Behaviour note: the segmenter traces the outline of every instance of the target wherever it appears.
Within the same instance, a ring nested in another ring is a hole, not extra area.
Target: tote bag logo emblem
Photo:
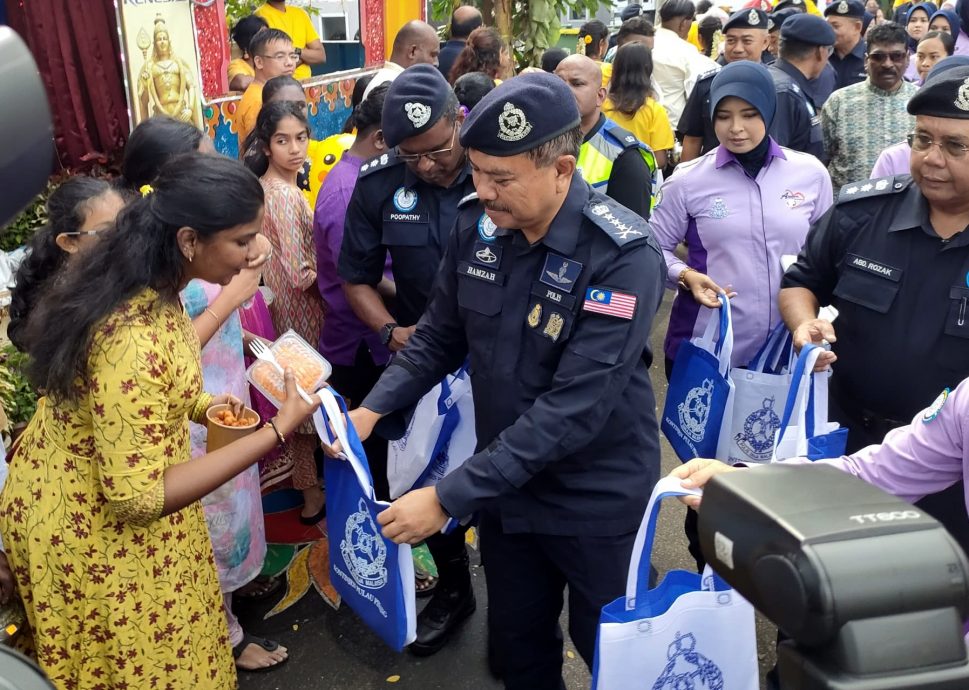
[[[700,386],[690,389],[683,402],[679,404],[677,408],[681,429],[691,440],[698,443],[702,441],[705,435],[707,423],[710,411],[714,386],[712,379],[705,379]]]
[[[692,633],[681,634],[677,632],[674,640],[668,647],[667,656],[669,660],[662,673],[653,685],[653,690],[724,690],[723,674],[718,666],[696,650],[696,639]]]
[[[357,512],[351,514],[346,522],[345,537],[340,544],[340,550],[352,577],[361,587],[372,589],[382,588],[388,581],[388,572],[385,566],[387,555],[387,548],[380,535],[364,500],[360,499]]]
[[[775,436],[780,426],[780,419],[774,411],[774,396],[764,399],[761,407],[750,414],[745,420],[742,432],[737,434],[734,439],[738,447],[753,460],[768,461],[772,455]]]

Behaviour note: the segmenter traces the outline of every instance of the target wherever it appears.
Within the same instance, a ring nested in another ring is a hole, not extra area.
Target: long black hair
[[[135,190],[153,181],[161,167],[174,156],[198,150],[203,133],[193,125],[165,116],[155,116],[141,122],[131,133],[125,147],[122,165],[122,184],[130,190]]]
[[[351,133],[356,125],[354,118],[355,113],[363,101],[366,90],[373,78],[374,74],[368,74],[358,78],[354,86],[351,97],[351,113],[345,121],[342,128],[341,133]]]
[[[46,390],[55,400],[77,400],[84,392],[74,384],[89,379],[87,359],[95,327],[123,303],[149,287],[157,291],[162,299],[175,302],[186,279],[184,258],[177,244],[178,230],[190,226],[203,242],[228,229],[254,221],[263,205],[263,192],[258,180],[239,163],[223,156],[189,153],[166,162],[151,184],[154,191],[129,203],[118,216],[115,228],[105,231],[99,242],[78,255],[64,278],[51,285],[44,299],[37,304],[28,321],[25,340],[30,359],[28,374],[35,386]]]
[[[645,103],[648,97],[653,95],[651,78],[653,70],[653,63],[650,51],[646,46],[640,43],[629,43],[618,49],[613,65],[613,72],[609,87],[608,94],[616,110],[628,116],[634,115]]]
[[[270,142],[278,127],[280,121],[287,117],[294,117],[306,126],[308,134],[310,129],[304,109],[297,102],[289,101],[276,101],[268,103],[264,103],[259,113],[251,138],[247,138],[249,145],[243,162],[248,169],[256,175],[261,177],[268,170],[269,158],[264,150],[269,148]]]
[[[77,232],[87,217],[90,202],[112,191],[113,187],[106,180],[78,175],[67,180],[51,193],[46,203],[48,224],[37,231],[30,240],[26,254],[17,271],[14,288],[11,296],[10,319],[7,332],[10,340],[18,349],[24,350],[23,332],[29,316],[41,296],[48,281],[58,274],[70,255],[56,244],[56,239],[59,234]]]

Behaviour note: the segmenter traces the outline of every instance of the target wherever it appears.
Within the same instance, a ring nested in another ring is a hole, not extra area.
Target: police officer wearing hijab
[[[837,75],[836,89],[866,80],[865,60],[866,46],[863,36],[863,24],[865,13],[863,4],[857,0],[837,0],[828,5],[824,12],[825,18],[832,27],[836,36],[834,45],[835,49],[830,58],[830,62]]]
[[[394,352],[403,349],[425,309],[438,265],[448,244],[460,200],[475,191],[465,154],[457,135],[464,118],[451,87],[434,66],[421,64],[405,69],[391,84],[385,97],[382,118],[383,137],[390,151],[363,164],[348,207],[338,269],[349,303],[359,318],[381,336],[382,342]],[[427,540],[440,575],[431,601],[418,616],[417,639],[409,648],[418,655],[432,654],[442,647],[458,623],[476,610],[463,531],[435,536]],[[388,251],[392,259],[397,293],[392,315],[378,292]],[[397,439],[404,429],[385,429],[386,436]]]
[[[774,61],[768,50],[769,21],[766,13],[759,9],[745,9],[732,14],[723,27],[724,50],[717,62],[723,65],[742,60],[748,60],[769,64]],[[710,87],[719,70],[714,69],[700,77],[688,99],[676,129],[683,137],[683,149],[680,161],[688,161],[719,146],[710,115]]]
[[[825,159],[820,114],[821,109],[812,96],[812,80],[818,78],[827,64],[831,49],[835,41],[835,32],[821,17],[805,14],[798,14],[787,19],[781,28],[780,57],[769,69],[777,90],[777,110],[771,134],[779,143],[799,151],[812,154],[820,160]]]
[[[570,636],[583,659],[591,666],[600,608],[624,592],[626,573],[638,526],[660,467],[655,401],[649,378],[649,331],[662,294],[662,257],[645,221],[589,187],[576,172],[575,162],[582,136],[576,100],[562,79],[546,73],[529,73],[501,83],[472,110],[460,133],[474,172],[477,195],[462,204],[426,312],[409,342],[352,417],[358,432],[366,438],[379,417],[411,404],[469,357],[479,451],[435,486],[406,493],[377,517],[387,537],[412,544],[441,529],[449,515],[458,518],[477,512],[488,593],[490,644],[507,688],[562,688],[563,646],[558,623],[568,585]]]
[[[830,388],[831,416],[849,429],[848,453],[881,441],[888,430],[905,424],[945,387],[954,388],[969,372],[969,234],[962,231],[969,225],[969,67],[961,66],[934,72],[907,104],[908,112],[916,117],[914,131],[910,136],[912,174],[851,183],[842,188],[834,207],[811,231],[801,255],[785,275],[779,304],[785,321],[794,334],[795,346],[826,340],[832,344],[832,352],[822,355],[821,366],[836,362]],[[962,485],[921,505],[944,523],[964,547],[969,546]],[[839,310],[836,326],[817,317],[818,307],[829,303]]]

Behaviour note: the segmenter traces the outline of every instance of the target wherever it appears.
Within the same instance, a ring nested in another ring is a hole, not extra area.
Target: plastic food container
[[[292,370],[297,382],[307,393],[312,394],[321,388],[332,373],[332,365],[293,330],[289,330],[277,339],[270,348],[282,368]],[[272,363],[257,359],[246,371],[247,380],[279,409],[285,397],[285,387],[282,375]]]
[[[232,409],[229,404],[212,406],[207,412],[207,452],[211,452],[231,443],[255,431],[260,423],[260,416],[253,410],[247,407],[243,411],[240,420],[245,421],[246,425],[225,425],[217,416],[219,412]]]

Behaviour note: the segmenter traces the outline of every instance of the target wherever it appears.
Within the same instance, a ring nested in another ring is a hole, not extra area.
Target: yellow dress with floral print
[[[31,624],[39,663],[58,688],[74,690],[165,688],[219,690],[237,685],[217,574],[202,507],[198,502],[162,517],[164,468],[190,459],[188,418],[202,419],[211,397],[203,393],[198,337],[178,301],[165,301],[149,289],[121,305],[95,329],[88,361],[90,376],[77,404],[55,404],[44,398],[12,455],[7,482],[0,497],[0,532]]]

